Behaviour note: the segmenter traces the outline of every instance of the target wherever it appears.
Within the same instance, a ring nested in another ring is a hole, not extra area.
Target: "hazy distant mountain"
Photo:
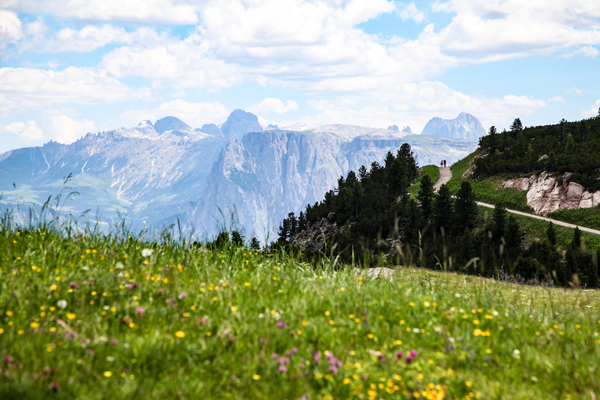
[[[160,134],[161,134],[167,131],[174,130],[184,130],[191,129],[191,127],[179,119],[175,117],[170,116],[159,120],[154,124],[154,129]],[[149,123],[151,121],[144,121]]]
[[[262,241],[272,233],[283,217],[323,198],[325,192],[335,187],[339,176],[375,161],[381,162],[388,151],[395,152],[405,142],[411,144],[419,165],[436,164],[443,158],[452,163],[476,149],[477,142],[436,136],[414,135],[393,130],[338,124],[330,124],[314,128],[302,123],[279,129],[262,130],[255,115],[236,109],[222,125],[208,124],[194,130],[176,117],[166,117],[155,122],[142,121],[136,127],[89,134],[68,146],[51,141],[40,147],[16,149],[0,155],[0,207],[25,210],[27,205],[44,203],[48,198],[65,190],[63,213],[78,215],[90,209],[88,216],[112,225],[126,215],[133,227],[141,227],[142,221],[160,228],[178,221],[199,236],[215,234],[223,222],[219,209],[227,215],[227,210],[237,209],[240,226],[248,236],[256,235]],[[73,201],[64,202],[67,194],[75,191],[79,193]],[[69,174],[73,174],[66,186],[64,180]]]
[[[246,112],[242,110],[236,109],[230,115],[225,123],[221,127],[221,131],[226,139],[242,136],[245,133],[251,131],[261,131],[262,128],[258,122],[258,118],[254,114]]]
[[[426,125],[421,133],[423,135],[431,135],[462,139],[472,140],[476,141],[481,137],[486,135],[486,132],[480,121],[474,116],[470,114],[462,112],[454,119],[444,119],[437,117],[431,119]]]

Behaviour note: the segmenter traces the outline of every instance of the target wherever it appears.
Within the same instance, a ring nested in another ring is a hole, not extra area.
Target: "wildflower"
[[[261,376],[260,378],[260,375],[256,374],[254,374],[252,378],[254,379],[252,380],[260,380]]]
[[[142,256],[146,258],[152,256],[153,252],[153,250],[151,249],[143,249],[142,252]]]
[[[104,376],[108,378],[112,376],[112,372],[110,371],[105,371],[103,374]]]
[[[320,355],[318,351],[315,351],[313,357],[313,361],[314,359],[315,364],[320,365]]]
[[[75,332],[71,331],[67,331],[65,335],[65,337],[67,340],[71,340],[77,338],[78,336],[79,335]]]
[[[281,357],[278,359],[278,363],[281,364],[288,364],[290,363],[290,359],[287,357]]]
[[[238,307],[236,306],[232,306],[231,308],[232,312],[236,312],[238,309]]]
[[[6,355],[4,359],[4,362],[7,364],[9,364],[13,362],[14,360],[14,358],[10,355]]]
[[[280,365],[278,369],[279,372],[281,373],[285,373],[287,371],[287,367],[284,365]]]
[[[91,286],[95,285],[94,284],[94,281],[90,281],[87,283]]]
[[[283,321],[279,321],[276,323],[276,327],[280,329],[282,329],[286,328],[287,324]]]
[[[50,290],[52,291],[56,291],[58,287],[56,286],[58,285],[53,284],[52,286],[51,284]]]
[[[158,295],[164,295],[165,291],[166,290],[162,289],[158,291]]]
[[[273,360],[278,359],[279,357],[279,355],[277,353],[273,353],[271,357]]]
[[[85,352],[89,355],[92,355],[93,354],[93,350],[91,349],[89,349]]]
[[[52,391],[56,393],[60,390],[58,383],[55,381],[54,381],[51,386]]]
[[[32,329],[33,328],[34,329],[39,327],[40,325],[40,324],[36,322],[32,322],[30,325]]]
[[[520,359],[520,351],[517,349],[516,348],[513,352],[513,358],[518,359]]]
[[[236,380],[237,378],[237,376],[236,375],[232,375],[231,378],[231,380]]]
[[[261,344],[262,342],[263,344],[266,343],[266,338],[261,337],[259,340]]]
[[[111,342],[112,345],[116,345],[118,344],[118,340],[117,339],[113,339]]]
[[[413,349],[412,349],[406,359],[406,363],[409,364],[413,361],[417,354],[417,352]]]
[[[143,314],[145,310],[144,307],[140,306],[138,306],[135,311],[137,315],[138,314]]]
[[[187,292],[184,291],[179,294],[179,299],[183,299],[187,296]]]
[[[76,314],[72,313],[67,313],[67,318],[71,320],[75,319],[76,318]]]
[[[182,331],[178,331],[175,333],[176,337],[180,338],[184,338],[186,334],[184,334],[186,333]]]
[[[291,350],[286,351],[286,355],[292,355],[298,353],[299,350],[298,349],[294,347],[295,348],[289,349]]]
[[[62,308],[60,309],[65,309],[67,305],[67,301],[65,300],[59,300],[57,303],[57,307]]]
[[[128,284],[127,283],[126,288],[131,291],[132,290],[135,288],[140,286],[140,284],[136,282],[133,282]]]
[[[118,269],[124,269],[124,264],[120,262],[117,262],[116,267]]]
[[[70,284],[70,288],[75,289],[79,288],[79,285],[75,282],[71,282]]]

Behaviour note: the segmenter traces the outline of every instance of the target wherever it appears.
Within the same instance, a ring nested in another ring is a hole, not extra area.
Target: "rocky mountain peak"
[[[437,117],[431,119],[426,125],[420,135],[430,135],[447,137],[459,139],[476,140],[487,134],[481,123],[476,117],[468,113],[462,112],[454,119],[444,119]]]
[[[192,128],[184,122],[177,118],[172,116],[167,116],[167,117],[157,120],[154,126],[155,130],[160,134],[161,134],[167,131],[174,130],[186,130]]]
[[[234,138],[238,138],[248,132],[255,131],[261,131],[263,130],[259,123],[256,115],[236,108],[229,116],[226,122],[221,127],[221,132],[226,139]]]

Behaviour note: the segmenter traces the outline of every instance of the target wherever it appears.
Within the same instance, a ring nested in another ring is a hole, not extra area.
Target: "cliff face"
[[[459,139],[463,139],[476,141],[481,137],[486,135],[486,132],[481,123],[474,115],[462,112],[454,119],[444,119],[437,117],[431,119],[426,125],[421,133],[423,135],[433,135]]]
[[[600,191],[594,192],[593,193],[585,190],[582,185],[570,181],[572,174],[568,173],[558,175],[542,172],[541,174],[528,177],[507,180],[503,182],[502,187],[515,189],[521,191],[527,191],[527,204],[533,208],[536,213],[545,214],[562,209],[569,209],[590,208],[600,205]]]
[[[195,232],[212,235],[223,225],[244,229],[247,237],[255,236],[262,241],[275,239],[275,233],[281,221],[290,212],[299,213],[309,204],[322,200],[326,192],[335,188],[338,178],[352,170],[356,171],[363,165],[370,166],[373,161],[382,162],[388,151],[395,153],[404,142],[410,143],[421,165],[434,161],[437,165],[439,159],[462,158],[475,148],[476,142],[444,139],[415,135],[405,136],[400,133],[360,132],[357,128],[338,125],[317,131],[277,131],[271,130],[247,133],[240,141],[233,139],[223,148],[207,180],[207,186],[201,202],[188,212],[187,219]],[[237,224],[231,223],[231,212]]]

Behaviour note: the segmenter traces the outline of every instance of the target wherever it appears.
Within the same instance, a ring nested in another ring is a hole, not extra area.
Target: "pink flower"
[[[284,365],[280,365],[278,369],[279,372],[281,373],[285,373],[287,371],[287,367]]]
[[[276,327],[280,329],[282,329],[286,328],[287,324],[283,321],[279,321],[276,323]]]
[[[283,357],[279,358],[278,362],[281,364],[289,364],[290,362],[289,358],[287,357]]]
[[[320,365],[320,356],[318,351],[315,351],[313,357],[313,361],[314,359],[315,364]]]
[[[143,306],[138,306],[135,311],[137,315],[138,314],[143,314],[145,310]]]
[[[184,291],[180,293],[179,298],[180,299],[184,299],[187,295],[188,294]]]
[[[279,357],[279,355],[277,353],[273,353],[271,357],[273,360],[278,359]]]

